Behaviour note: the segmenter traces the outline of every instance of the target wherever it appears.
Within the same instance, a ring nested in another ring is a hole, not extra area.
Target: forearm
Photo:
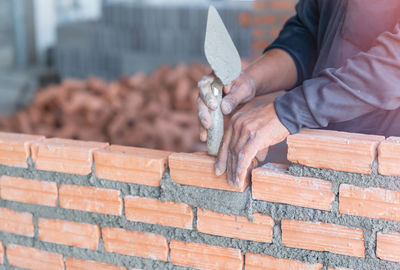
[[[290,55],[286,51],[279,49],[271,49],[249,65],[244,71],[249,76],[253,79],[256,87],[256,96],[262,95],[282,90],[290,89],[295,86],[298,74],[295,63]]]

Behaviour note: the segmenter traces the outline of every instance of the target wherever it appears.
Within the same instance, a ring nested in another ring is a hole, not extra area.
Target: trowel
[[[204,48],[206,58],[217,78],[212,82],[210,90],[216,98],[218,102],[218,108],[215,110],[209,110],[212,121],[211,127],[207,130],[207,142],[208,154],[216,157],[223,137],[224,129],[224,124],[223,115],[221,109],[221,104],[223,91],[223,87],[228,85],[240,75],[241,71],[241,62],[239,54],[216,8],[212,4],[209,8],[205,40]]]

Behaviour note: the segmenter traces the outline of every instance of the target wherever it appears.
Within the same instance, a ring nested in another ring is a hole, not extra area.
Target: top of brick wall
[[[35,169],[65,173],[87,175],[93,172],[100,178],[117,181],[153,186],[159,186],[163,174],[169,163],[171,178],[180,184],[241,192],[245,189],[248,183],[241,189],[232,188],[227,184],[226,176],[216,177],[213,168],[214,158],[201,153],[173,153],[165,151],[113,145],[111,146],[107,143],[89,142],[52,138],[48,139],[42,136],[26,135],[0,132],[0,164],[10,166],[28,168],[28,159],[31,155]],[[392,137],[386,139],[381,136],[367,135],[324,130],[303,129],[299,134],[288,136],[288,160],[295,163],[313,167],[365,174],[371,174],[373,162],[378,159],[378,172],[383,175],[400,176],[400,167],[398,163],[400,159],[400,138]]]

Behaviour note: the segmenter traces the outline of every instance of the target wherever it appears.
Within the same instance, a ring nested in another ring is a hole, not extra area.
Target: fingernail
[[[218,168],[215,168],[215,172],[216,176],[220,176],[224,173]]]
[[[226,114],[227,114],[231,113],[232,109],[232,108],[231,104],[223,101],[221,105],[222,111]]]
[[[218,105],[215,101],[212,100],[208,102],[208,107],[213,110],[216,110]]]

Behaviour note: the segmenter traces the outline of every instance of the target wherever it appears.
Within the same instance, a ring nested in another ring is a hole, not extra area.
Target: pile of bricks
[[[252,171],[252,179],[240,190],[227,185],[226,175],[216,177],[213,173],[214,158],[202,153],[178,153],[97,143],[0,132],[0,263],[8,267],[39,269],[242,269],[363,269],[400,269],[400,170],[399,165],[400,139],[322,130],[305,130],[288,138],[288,158],[292,163],[289,168],[281,164],[268,164]]]
[[[130,77],[123,77],[118,80],[107,83],[99,78],[91,77],[84,81],[69,79],[64,80],[62,84],[50,86],[38,92],[32,104],[11,117],[0,118],[0,130],[57,137],[85,140],[103,141],[130,146],[139,146],[158,149],[184,151],[188,152],[202,150],[204,146],[199,144],[198,133],[198,124],[196,116],[197,81],[206,74],[210,73],[210,69],[206,65],[194,64],[190,66],[178,65],[173,68],[163,66],[149,76],[140,73]]]

